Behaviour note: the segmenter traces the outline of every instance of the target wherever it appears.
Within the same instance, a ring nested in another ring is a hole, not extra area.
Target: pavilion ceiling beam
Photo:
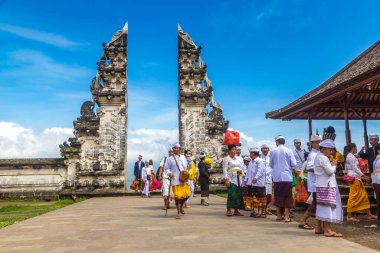
[[[352,104],[348,107],[353,108],[379,108],[380,110],[380,105],[372,105],[372,106],[369,104]],[[330,109],[336,108],[337,109],[342,109],[342,104],[321,104],[319,109],[327,108]]]
[[[343,86],[346,87],[338,91],[334,91],[338,88],[332,90],[331,89],[327,96],[325,91],[318,95],[313,97],[309,103],[311,104],[306,105],[302,102],[295,107],[297,108],[290,112],[281,114],[275,116],[275,119],[290,118],[290,115],[294,115],[303,110],[308,110],[312,108],[318,107],[319,104],[329,101],[335,98],[340,97],[350,91],[353,91],[371,82],[376,81],[380,78],[380,68],[379,68],[359,77],[354,81],[352,81],[340,84],[339,86]],[[281,109],[286,111],[286,108]]]

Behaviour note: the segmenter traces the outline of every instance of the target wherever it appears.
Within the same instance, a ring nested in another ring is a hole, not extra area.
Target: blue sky
[[[108,42],[115,31],[122,28],[125,22],[129,21],[128,56],[129,127],[130,137],[136,145],[141,141],[141,129],[164,130],[172,134],[177,125],[177,22],[191,36],[197,45],[203,45],[202,57],[208,67],[208,75],[214,86],[216,99],[222,106],[232,128],[240,130],[247,136],[248,144],[253,145],[265,140],[273,140],[274,136],[280,133],[291,139],[298,137],[307,138],[307,121],[284,122],[265,119],[264,114],[283,106],[319,85],[380,38],[380,17],[378,13],[380,1],[317,1],[186,1],[114,1],[110,3],[102,1],[0,1],[0,92],[0,120],[25,129],[36,135],[53,128],[72,128],[72,121],[79,116],[79,108],[84,100],[91,99],[89,85],[96,72],[96,63],[102,55],[102,42]],[[318,121],[313,125],[321,131],[330,124],[336,127],[338,144],[342,145],[344,141],[343,122]],[[352,124],[353,138],[359,145],[363,145],[361,121]],[[369,133],[379,132],[379,123],[369,122]],[[169,134],[164,140],[155,137],[147,140],[169,142],[177,138]],[[152,137],[156,132],[143,133]]]

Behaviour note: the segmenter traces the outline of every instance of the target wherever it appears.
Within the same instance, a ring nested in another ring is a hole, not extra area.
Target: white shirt
[[[174,175],[171,180],[171,185],[174,186],[182,184],[184,184],[179,181],[180,170],[183,171],[185,171],[187,167],[187,161],[185,156],[183,155],[177,155],[173,155],[167,159],[167,164],[165,170],[168,176],[171,172]],[[179,168],[178,169],[177,165],[175,161],[176,158]],[[174,160],[174,156],[175,156],[175,158]]]
[[[302,167],[303,164],[305,160],[304,156],[306,151],[303,149],[300,150],[294,149],[293,152],[297,162],[297,164],[294,169],[298,171],[301,171]]]
[[[307,161],[307,165],[306,168],[308,171],[308,179],[307,183],[308,187],[308,192],[312,192],[310,193],[316,192],[316,178],[314,173],[308,170],[313,169],[314,169],[314,163],[316,156],[321,152],[318,150],[313,148],[309,154]]]
[[[266,173],[266,180],[267,194],[272,194],[271,190],[272,188],[272,169],[269,164],[270,164],[270,156],[269,154],[266,156],[262,154],[261,153],[260,157],[263,161],[264,162],[264,166]],[[269,192],[271,193],[268,193]]]
[[[380,155],[377,155],[374,161],[373,169],[373,173],[371,174],[372,184],[380,184]]]
[[[328,187],[326,186],[332,187],[336,187],[337,184],[335,176],[336,166],[332,166],[331,163],[328,158],[322,153],[318,153],[314,161],[314,173],[316,177],[316,187]]]
[[[279,146],[272,151],[271,150],[270,160],[270,164],[269,164],[272,169],[273,177],[273,182],[291,182],[293,181],[292,174],[292,170],[296,165],[296,160],[292,151],[292,150],[288,148],[283,145],[279,145]]]
[[[160,162],[159,167],[162,167],[163,168],[163,172],[162,177],[166,179],[169,178],[169,177],[166,170],[167,162],[168,158],[166,157],[164,157]]]
[[[347,171],[347,175],[352,176],[359,180],[361,180],[361,177],[363,174],[359,168],[359,164],[358,160],[352,153],[348,153],[347,157],[346,158],[345,168]]]
[[[256,186],[265,187],[266,180],[265,167],[263,160],[261,158],[257,157],[249,163],[248,168],[248,170],[246,178],[247,185],[251,185]],[[256,183],[252,183],[252,180],[255,179],[258,181]]]
[[[240,163],[244,164],[244,160],[243,157],[242,157],[238,155],[236,155],[237,160],[238,159]]]
[[[153,170],[153,166],[152,165],[148,165],[150,166],[144,167],[142,169],[142,179],[146,181],[148,180],[147,177],[149,175],[151,176]]]
[[[245,165],[241,163],[239,159],[235,158],[236,159],[230,159],[232,158],[228,155],[227,157],[223,158],[223,164],[222,162],[224,178],[227,179],[232,183],[236,185],[238,185],[238,179],[241,187],[242,185],[242,177],[238,177],[236,172],[229,170],[239,170],[243,172],[243,166],[245,166]]]

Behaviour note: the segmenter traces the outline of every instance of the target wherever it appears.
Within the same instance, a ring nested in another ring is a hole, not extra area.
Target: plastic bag
[[[300,185],[297,196],[296,201],[299,203],[306,203],[308,199],[308,194],[306,190],[305,186],[303,182],[301,182]]]

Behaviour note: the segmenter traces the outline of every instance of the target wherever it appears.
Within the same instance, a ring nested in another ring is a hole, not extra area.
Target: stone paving
[[[162,209],[162,199],[157,196],[151,198],[125,197],[93,198],[5,228],[0,230],[0,251],[9,253],[16,252],[72,252],[76,253],[87,252],[198,252],[280,252],[285,253],[289,252],[330,253],[337,252],[352,253],[376,251],[344,239],[328,238],[316,235],[311,231],[300,230],[295,223],[287,224],[275,221],[273,216],[267,219],[256,219],[248,217],[225,217],[225,199],[217,196],[211,196],[210,206],[206,208],[195,203],[200,201],[199,197],[195,198],[191,209],[186,209],[187,213],[181,220],[175,220],[175,209],[170,209],[166,218]]]

